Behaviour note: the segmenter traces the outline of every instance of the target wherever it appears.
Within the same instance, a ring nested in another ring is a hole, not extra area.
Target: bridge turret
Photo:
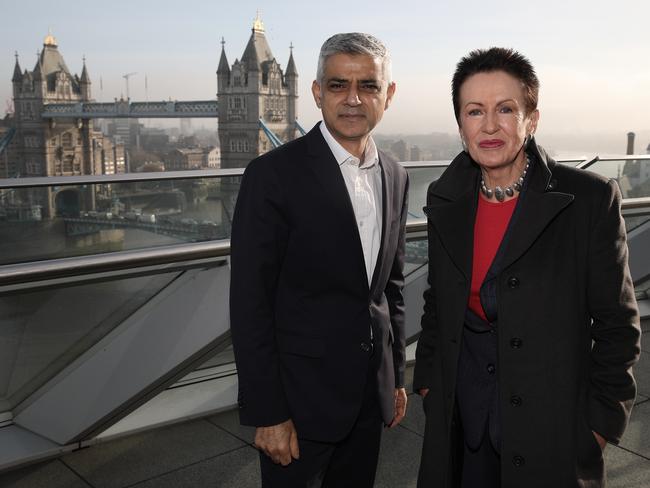
[[[16,51],[15,56],[15,65],[13,74],[12,79],[13,89],[13,93],[14,101],[20,94],[22,89],[23,77],[22,71],[20,66],[18,57],[18,53]]]
[[[290,55],[285,74],[285,79],[288,90],[287,109],[287,116],[288,122],[292,128],[293,127],[297,118],[298,79],[298,74],[293,56],[293,44],[290,45]]]
[[[18,84],[22,82],[22,71],[20,66],[19,61],[18,53],[16,51],[15,56],[15,63],[14,72],[12,77],[12,81],[14,84]]]
[[[222,49],[219,63],[217,71],[218,85],[218,95],[224,92],[230,84],[230,73],[231,73],[229,65],[225,51],[225,41],[223,36],[221,41]]]
[[[87,101],[91,101],[91,81],[87,70],[85,56],[83,59],[83,67],[81,76],[79,82],[82,100]]]

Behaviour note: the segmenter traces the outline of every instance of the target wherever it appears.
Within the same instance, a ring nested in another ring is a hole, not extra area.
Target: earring
[[[465,153],[469,153],[467,145],[464,139],[461,136],[461,143],[463,150]]]

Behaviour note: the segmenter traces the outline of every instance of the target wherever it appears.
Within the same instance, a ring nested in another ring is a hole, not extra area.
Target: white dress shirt
[[[381,243],[382,223],[382,181],[377,148],[372,138],[369,137],[363,156],[363,162],[358,158],[352,155],[336,141],[327,128],[324,122],[320,122],[320,129],[324,138],[338,163],[348,191],[354,212],[363,252],[369,287],[371,283]]]

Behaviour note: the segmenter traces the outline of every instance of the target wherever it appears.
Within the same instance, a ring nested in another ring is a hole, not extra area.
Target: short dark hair
[[[493,47],[488,49],[475,49],[461,59],[457,65],[452,80],[452,97],[455,116],[458,124],[460,125],[460,90],[464,82],[473,75],[486,72],[502,71],[512,76],[521,82],[524,88],[524,96],[527,115],[535,110],[538,103],[539,81],[532,65],[527,58],[515,50],[508,48]]]
[[[320,84],[324,82],[325,64],[328,58],[333,55],[341,53],[355,55],[367,55],[382,61],[383,71],[383,75],[389,85],[392,81],[391,62],[390,54],[386,46],[377,38],[369,34],[356,32],[350,33],[341,33],[333,35],[325,41],[321,48],[318,61],[316,81]]]

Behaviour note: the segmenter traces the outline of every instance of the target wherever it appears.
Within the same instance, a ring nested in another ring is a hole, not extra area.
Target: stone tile
[[[638,393],[647,397],[650,397],[650,352],[642,352],[638,363],[634,366],[633,371],[637,384]]]
[[[650,402],[645,402],[635,407],[632,412],[631,418],[626,431],[619,445],[628,450],[650,459]]]
[[[383,431],[382,442],[376,479],[375,488],[414,488],[416,485],[422,445],[422,437],[402,427],[398,426],[392,429]]]
[[[0,485],[4,488],[92,488],[85,482],[66,466],[58,460],[46,462],[12,471],[6,473],[0,474]]]
[[[253,427],[244,426],[240,425],[238,411],[234,409],[211,416],[207,418],[208,421],[222,428],[234,436],[249,444],[253,443],[255,435],[255,428]]]
[[[419,395],[415,394],[408,397],[407,414],[400,424],[404,427],[420,435],[424,435],[425,420],[425,416],[422,404],[422,399]]]
[[[608,488],[615,488],[646,487],[650,482],[650,461],[639,456],[609,444],[605,451],[605,461],[608,479]]]
[[[211,458],[246,445],[242,441],[204,420],[181,423],[93,446],[64,456],[62,460],[96,488],[120,488],[164,474],[196,462]]]
[[[252,448],[247,446],[222,455],[196,463],[155,478],[139,483],[131,488],[216,488],[257,488],[262,485],[259,470],[258,452]]]

